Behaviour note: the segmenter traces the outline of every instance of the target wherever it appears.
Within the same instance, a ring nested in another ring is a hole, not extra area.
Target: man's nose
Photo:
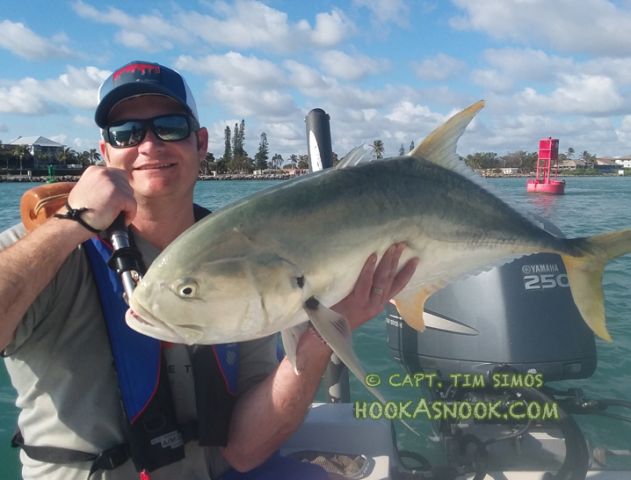
[[[151,128],[147,128],[147,130],[143,138],[138,146],[139,150],[152,148],[157,147],[161,147],[164,142],[155,134]]]

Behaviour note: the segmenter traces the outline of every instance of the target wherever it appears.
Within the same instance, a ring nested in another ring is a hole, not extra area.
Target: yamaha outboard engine
[[[559,470],[553,478],[566,479],[585,478],[589,456],[584,436],[568,412],[575,403],[573,398],[551,405],[557,400],[544,382],[591,377],[597,363],[594,336],[582,319],[572,299],[565,268],[560,256],[552,254],[536,254],[523,257],[481,273],[458,280],[432,295],[424,306],[425,332],[418,332],[404,323],[393,304],[387,307],[387,336],[392,355],[411,373],[436,374],[436,381],[427,384],[430,402],[444,408],[444,415],[434,419],[433,427],[444,447],[449,467],[476,473],[476,478],[482,478],[487,471],[509,469],[516,466]],[[550,419],[538,418],[525,409],[511,409],[516,402],[545,408],[552,405]],[[537,435],[542,433],[554,440],[544,445]],[[545,224],[547,230],[560,234],[555,226]]]
[[[395,358],[413,372],[424,370],[436,372],[447,381],[451,374],[481,374],[487,376],[500,367],[520,374],[539,373],[545,381],[584,378],[591,376],[596,366],[596,353],[593,333],[585,324],[572,299],[564,265],[560,257],[553,254],[536,254],[520,258],[502,266],[455,282],[431,296],[425,306],[426,331],[420,333],[406,325],[393,306],[389,305],[387,313],[388,342]]]

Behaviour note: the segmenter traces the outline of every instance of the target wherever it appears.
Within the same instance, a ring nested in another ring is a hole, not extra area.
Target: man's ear
[[[106,164],[109,164],[109,160],[107,148],[106,143],[102,138],[99,142],[99,146],[101,154],[102,159],[104,160]]]
[[[196,133],[197,143],[197,148],[200,160],[203,160],[206,156],[208,149],[208,132],[205,127],[201,127]]]

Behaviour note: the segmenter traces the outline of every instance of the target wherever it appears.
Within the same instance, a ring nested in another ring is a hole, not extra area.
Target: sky
[[[93,120],[99,84],[115,69],[133,60],[155,61],[176,69],[186,78],[196,98],[200,121],[210,132],[209,150],[219,158],[224,152],[224,128],[245,119],[245,149],[252,157],[256,153],[262,131],[268,136],[270,155],[307,154],[305,116],[312,108],[322,108],[329,114],[334,151],[341,156],[356,146],[382,139],[386,156],[397,155],[402,144],[406,150],[457,111],[482,98],[487,104],[459,142],[458,153],[536,151],[539,138],[560,138],[560,151],[588,152],[602,157],[631,155],[631,0],[373,0],[297,1],[293,0],[185,1],[5,0],[0,19],[0,140],[5,144],[20,136],[45,136],[80,151],[98,147],[99,132]]]

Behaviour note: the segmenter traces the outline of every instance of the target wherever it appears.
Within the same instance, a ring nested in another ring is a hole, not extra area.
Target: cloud
[[[379,24],[394,23],[401,26],[406,26],[409,24],[410,12],[410,7],[407,1],[401,0],[352,0],[354,5],[368,9],[370,11],[372,21]]]
[[[212,103],[223,105],[227,111],[240,117],[254,115],[266,118],[274,118],[285,117],[292,114],[296,109],[291,95],[286,91],[287,83],[285,72],[278,66],[271,61],[260,59],[254,56],[247,56],[234,52],[229,52],[223,55],[208,55],[204,57],[195,58],[190,56],[180,56],[175,63],[176,68],[193,72],[205,76],[211,75],[215,78],[209,82],[208,96],[212,97]]]
[[[302,123],[291,119],[291,120],[280,122],[266,122],[260,126],[263,131],[268,132],[268,138],[269,136],[269,132],[273,132],[274,136],[274,146],[278,151],[278,146],[284,151],[291,149],[293,152],[306,150],[306,146],[305,131]]]
[[[73,9],[80,17],[100,23],[113,25],[121,28],[115,36],[115,40],[126,47],[151,52],[173,48],[173,41],[186,44],[191,42],[192,36],[181,26],[172,24],[157,12],[151,14],[131,15],[122,10],[112,7],[106,8],[96,8],[80,0],[78,0],[72,4]]]
[[[53,79],[37,80],[30,77],[15,81],[6,81],[0,84],[0,112],[35,115],[40,115],[62,110],[73,107],[92,109],[96,106],[98,88],[102,81],[111,73],[94,67],[89,66],[83,68],[67,67],[66,72]]]
[[[74,115],[72,119],[73,123],[80,126],[85,127],[93,127],[94,125],[94,118],[90,116],[80,115]]]
[[[474,83],[485,88],[491,92],[499,93],[511,91],[514,86],[515,79],[505,75],[501,75],[498,71],[490,69],[477,69],[471,73],[471,78]]]
[[[276,117],[283,118],[295,112],[297,108],[294,103],[292,96],[275,89],[261,90],[263,89],[254,89],[222,80],[218,80],[212,83],[213,96],[219,101],[230,111],[239,117],[252,116],[256,116],[265,118]]]
[[[607,155],[613,145],[615,150],[620,150],[621,144],[616,138],[616,132],[610,118],[578,117],[572,115],[552,117],[546,114],[533,114],[513,112],[505,115],[495,115],[486,121],[490,122],[483,135],[476,135],[472,140],[471,145],[474,151],[494,151],[501,154],[521,150],[532,152],[536,151],[538,144],[538,139],[553,136],[560,139],[561,149],[565,152],[570,146],[578,152],[586,150],[593,154]]]
[[[76,137],[72,139],[71,143],[75,150],[79,152],[88,151],[91,149],[96,149],[98,153],[99,137],[95,129],[95,134],[94,138],[86,138]]]
[[[454,29],[478,31],[498,40],[507,40],[527,45],[537,45],[565,52],[600,54],[615,56],[627,56],[631,51],[631,12],[626,8],[622,8],[608,0],[582,0],[578,9],[575,0],[557,0],[553,2],[546,0],[506,0],[501,2],[490,0],[473,2],[466,0],[454,0],[454,4],[463,11],[462,15],[450,19],[450,24]]]
[[[615,133],[619,141],[627,145],[631,145],[631,115],[625,115],[622,119],[619,128],[615,129]]]
[[[240,85],[264,86],[275,85],[281,85],[285,83],[283,73],[277,65],[268,60],[263,60],[253,56],[245,56],[236,52],[229,52],[223,55],[208,55],[204,57],[195,58],[190,56],[179,56],[175,63],[176,69],[187,70],[199,74],[211,74],[218,78]]]
[[[504,48],[502,49],[488,49],[483,52],[483,58],[485,62],[485,68],[476,69],[470,74],[473,82],[493,92],[508,92],[518,86],[531,83],[544,84],[552,84],[560,79],[561,74],[572,74],[582,70],[581,66],[577,65],[572,58],[551,55],[541,50],[523,48]]]
[[[289,82],[298,89],[305,91],[321,91],[329,87],[330,83],[322,74],[313,68],[293,60],[287,60],[282,64],[289,71]]]
[[[168,17],[157,11],[140,15],[131,15],[118,8],[97,8],[81,0],[77,0],[72,5],[74,10],[80,17],[100,23],[117,26],[120,30],[115,35],[116,41],[124,46],[149,52],[172,49],[181,44],[191,44],[200,39],[209,44],[226,46],[230,48],[254,48],[269,51],[289,51],[300,49],[331,47],[339,43],[354,30],[354,26],[341,10],[335,8],[328,12],[321,12],[315,15],[313,26],[305,18],[291,23],[287,14],[255,0],[240,0],[233,4],[218,2],[212,5],[214,10],[212,14],[206,14],[174,6]]]
[[[15,82],[3,82],[0,86],[0,113],[35,114],[45,114],[52,112],[52,107],[47,103],[43,97],[43,93],[41,90],[41,82],[31,78],[25,78]]]
[[[368,108],[376,108],[386,103],[393,98],[399,98],[406,89],[403,87],[398,91],[394,88],[385,87],[380,90],[367,90],[348,84],[342,83],[337,79],[324,75],[310,67],[295,61],[291,60],[283,63],[288,72],[289,84],[298,89],[301,95],[308,97],[307,102],[312,102],[308,109],[313,108],[314,102],[349,109],[360,110]]]
[[[305,50],[311,47],[330,47],[339,43],[353,30],[353,26],[340,10],[335,9],[329,13],[323,12],[316,15],[314,28],[305,18],[291,24],[286,13],[275,9],[258,1],[248,1],[242,0],[232,4],[222,3],[215,16],[196,12],[182,12],[177,15],[177,21],[180,26],[212,45],[223,45],[232,48],[251,48],[281,52],[291,51],[299,49]]]
[[[0,22],[0,47],[5,49],[18,56],[31,60],[47,60],[52,57],[57,58],[67,58],[75,56],[72,49],[67,46],[67,38],[63,35],[58,35],[49,39],[39,36],[23,24],[18,22],[12,22],[9,20],[4,20]]]
[[[610,78],[598,75],[578,74],[580,75],[562,75],[561,85],[548,94],[541,94],[531,87],[526,88],[516,95],[517,107],[526,111],[544,113],[554,112],[568,114],[607,115],[615,113],[624,106],[625,101],[618,91],[616,85]]]
[[[388,66],[388,62],[384,60],[375,59],[365,55],[350,55],[338,50],[330,50],[319,54],[318,57],[321,68],[331,76],[350,81],[358,80],[369,75],[378,73],[384,70]]]
[[[390,113],[386,114],[384,117],[395,123],[410,124],[427,123],[428,119],[433,123],[441,121],[442,117],[431,113],[430,109],[427,106],[415,104],[409,101],[402,101],[393,107]]]
[[[315,28],[310,33],[310,37],[314,45],[325,47],[331,47],[340,43],[345,38],[348,31],[352,29],[349,21],[339,9],[335,9],[330,13],[320,13],[316,15]]]
[[[449,78],[465,70],[466,66],[466,63],[453,57],[440,52],[439,54],[431,58],[426,59],[415,65],[414,69],[418,77],[424,80],[435,81],[441,81]]]
[[[600,57],[600,58],[589,59],[576,67],[576,71],[580,71],[587,74],[598,75],[605,75],[620,85],[627,85],[631,84],[631,57],[623,58]]]

